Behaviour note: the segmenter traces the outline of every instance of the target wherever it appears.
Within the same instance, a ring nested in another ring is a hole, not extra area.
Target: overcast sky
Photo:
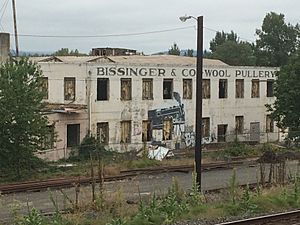
[[[19,47],[21,51],[54,51],[63,47],[74,49],[87,53],[94,47],[121,47],[133,49],[149,54],[167,50],[175,41],[181,49],[196,48],[196,20],[189,20],[183,23],[177,18],[183,15],[204,16],[204,48],[209,49],[209,42],[215,35],[214,30],[230,32],[232,29],[241,39],[249,41],[256,41],[255,30],[261,27],[264,16],[270,12],[283,13],[287,22],[294,24],[300,23],[300,0],[294,0],[185,0],[94,0],[16,0],[18,33],[22,35],[26,34],[39,35],[67,35],[74,36],[83,35],[97,36],[139,33],[177,29],[173,31],[132,36],[119,36],[88,38],[65,38],[19,37]],[[12,12],[11,0],[1,0],[0,5],[2,18],[0,27],[1,31],[13,33]],[[7,7],[3,15],[3,4],[8,1]],[[11,48],[15,48],[13,36],[11,38]]]

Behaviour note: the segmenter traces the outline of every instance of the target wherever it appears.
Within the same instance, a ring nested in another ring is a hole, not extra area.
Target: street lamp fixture
[[[197,64],[196,69],[197,73],[196,80],[196,107],[195,128],[195,132],[196,136],[195,141],[195,163],[196,181],[199,191],[201,191],[201,171],[202,149],[202,144],[201,146],[202,138],[202,82],[203,60],[203,16],[196,17],[192,16],[188,16],[186,15],[178,18],[183,22],[184,22],[189,19],[193,19],[197,20]]]
[[[193,18],[193,19],[197,20],[197,18],[193,16],[189,16],[185,15],[186,16],[182,16],[178,18],[183,22],[184,22],[189,19]]]

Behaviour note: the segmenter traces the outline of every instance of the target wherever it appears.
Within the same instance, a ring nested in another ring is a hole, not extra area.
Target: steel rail
[[[48,189],[55,189],[73,187],[77,184],[83,185],[87,185],[92,183],[92,177],[82,177],[78,176],[80,177],[62,178],[50,179],[46,180],[15,183],[4,185],[0,185],[0,194],[8,194],[22,192],[33,191],[40,191]],[[146,175],[173,172],[188,172],[194,169],[194,165],[181,165],[179,166],[169,166],[153,168],[149,168],[126,170],[121,170],[119,175],[104,176],[104,182],[108,182],[129,179],[138,175]],[[242,165],[246,163],[254,165],[255,161],[237,161],[235,162],[231,162],[213,163],[203,164],[202,171],[214,170],[231,169],[235,166]],[[95,181],[99,182],[98,177],[94,177]]]
[[[266,225],[270,224],[274,225],[281,224],[279,225],[287,224],[291,221],[292,223],[295,219],[297,220],[293,222],[299,222],[300,220],[300,210],[296,210],[292,211],[286,212],[281,213],[273,214],[262,216],[251,218],[240,220],[228,222],[217,224],[215,225],[259,225],[263,224]]]

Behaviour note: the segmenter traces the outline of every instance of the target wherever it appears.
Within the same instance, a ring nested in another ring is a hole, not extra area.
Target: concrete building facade
[[[70,148],[80,143],[89,130],[103,142],[109,149],[120,151],[140,150],[147,143],[162,143],[171,149],[190,147],[194,145],[195,116],[196,58],[175,56],[135,56],[89,57],[53,57],[31,58],[40,65],[45,77],[45,83],[44,88],[49,92],[46,100],[49,104],[48,116],[50,125],[57,133],[57,141],[43,157],[54,160],[67,156]],[[274,103],[273,88],[277,68],[255,67],[232,67],[220,61],[204,59],[203,78],[203,143],[232,141],[236,138],[241,141],[256,141],[261,142],[276,141],[280,138],[278,129],[266,111],[265,104]]]

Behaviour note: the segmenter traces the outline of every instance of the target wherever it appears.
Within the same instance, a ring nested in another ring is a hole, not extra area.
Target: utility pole
[[[14,25],[15,39],[16,55],[17,58],[19,56],[19,52],[18,39],[17,27],[16,14],[16,7],[15,0],[12,0],[13,14]]]

